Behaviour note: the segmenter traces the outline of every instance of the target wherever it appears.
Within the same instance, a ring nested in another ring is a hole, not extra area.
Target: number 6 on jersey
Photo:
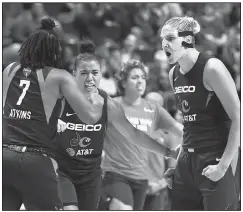
[[[18,100],[16,104],[16,105],[20,105],[22,102],[22,101],[26,94],[26,92],[28,89],[30,85],[30,81],[26,80],[20,80],[20,82],[19,87],[23,87],[25,84],[25,88],[24,86],[23,91]]]

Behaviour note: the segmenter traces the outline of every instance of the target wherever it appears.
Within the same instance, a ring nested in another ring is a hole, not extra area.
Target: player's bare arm
[[[225,66],[220,60],[214,58],[209,60],[207,65],[205,68],[204,81],[206,85],[210,86],[215,93],[218,97],[232,122],[227,144],[226,148],[219,164],[223,164],[228,167],[230,164],[240,144],[240,103],[235,84],[229,72]]]
[[[162,145],[158,143],[153,135],[148,135],[145,133],[135,128],[127,119],[123,108],[121,104],[115,100],[109,97],[107,102],[108,106],[108,121],[112,123],[120,133],[122,133],[127,139],[129,141],[133,144],[147,150],[155,153],[164,155],[166,150],[166,148]]]
[[[167,136],[173,136],[174,138],[175,139],[165,139],[165,143],[165,145],[174,150],[182,143],[183,133],[183,125],[176,121],[175,120],[164,108],[160,107],[158,107],[159,114],[158,121],[158,128],[162,129],[166,132]],[[166,140],[169,140],[171,142],[167,144]],[[173,143],[171,143],[172,142],[173,140]]]
[[[223,63],[219,60],[215,58],[211,58],[206,65],[204,75],[204,81],[205,87],[213,90],[218,97],[228,115],[232,122],[230,130],[226,147],[223,154],[218,166],[224,170],[224,172],[227,170],[232,160],[237,152],[238,148],[240,144],[240,102],[237,93],[236,89],[235,84],[229,72]]]

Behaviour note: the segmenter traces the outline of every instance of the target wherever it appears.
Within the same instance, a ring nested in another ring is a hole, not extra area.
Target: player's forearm
[[[169,129],[172,134],[173,138],[174,139],[170,139],[170,142],[169,147],[174,150],[176,150],[177,146],[182,144],[183,136],[183,125],[177,122],[175,123],[177,124],[175,124]]]
[[[225,150],[219,163],[219,165],[226,168],[227,169],[231,163],[240,145],[240,118],[238,117],[232,121],[231,129],[230,130],[227,144]]]
[[[157,136],[153,135],[150,136],[144,132],[137,129],[127,120],[124,110],[120,103],[111,99],[108,99],[108,116],[109,122],[111,122],[116,129],[125,137],[127,141],[139,147],[155,153],[158,154],[164,155],[165,153],[166,148],[162,145],[157,142],[154,138],[156,137],[157,139]]]
[[[137,129],[127,120],[125,116],[121,116],[119,120],[113,120],[112,123],[117,130],[125,137],[127,141],[140,148],[146,149],[146,150],[157,154],[164,155],[165,153],[166,148],[158,143],[157,141],[153,139],[148,135],[142,131],[141,131]]]

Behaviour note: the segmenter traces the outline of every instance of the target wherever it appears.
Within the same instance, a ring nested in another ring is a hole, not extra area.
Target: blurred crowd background
[[[139,59],[146,65],[149,72],[149,78],[147,84],[147,92],[159,92],[164,97],[166,109],[174,116],[176,109],[175,101],[169,83],[168,76],[168,72],[171,66],[167,62],[166,56],[161,49],[161,42],[159,38],[159,28],[170,18],[176,16],[191,16],[198,20],[201,26],[201,30],[196,37],[196,48],[200,51],[206,52],[222,60],[234,78],[240,96],[240,23],[241,7],[240,3],[2,3],[3,13],[3,67],[14,61],[18,61],[18,51],[21,44],[32,31],[39,26],[41,19],[48,17],[52,18],[56,21],[58,33],[63,47],[64,68],[71,72],[73,69],[74,60],[79,52],[79,44],[81,39],[92,39],[96,45],[96,51],[102,61],[102,66],[103,76],[100,87],[105,90],[112,96],[118,95],[118,91],[116,81],[116,75],[121,69],[123,63],[133,58]]]

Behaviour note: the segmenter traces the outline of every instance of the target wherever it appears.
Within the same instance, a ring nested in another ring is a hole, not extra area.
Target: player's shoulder
[[[46,69],[43,70],[47,72],[42,74],[47,74],[49,80],[50,79],[61,80],[68,79],[70,77],[70,73],[67,70],[58,68],[50,67],[49,67]]]
[[[205,65],[204,71],[206,74],[210,74],[214,73],[218,74],[222,73],[225,67],[225,66],[221,60],[217,58],[213,57],[209,58]]]
[[[51,70],[49,71],[56,74],[59,74],[68,73],[68,71],[64,69],[57,68],[53,67],[47,67]]]
[[[150,109],[148,110],[156,112],[158,110],[159,104],[158,103],[149,101],[145,99],[143,99],[143,102],[144,108]]]
[[[213,57],[211,57],[211,59],[210,57],[206,63],[206,67],[205,65],[206,68],[212,68],[210,69],[217,67],[219,65],[223,64],[223,63],[220,59]]]
[[[11,69],[12,71],[15,67],[20,66],[20,63],[18,62],[13,62],[11,63],[4,68],[3,73],[4,74],[8,75],[9,73],[10,71],[11,73]]]

